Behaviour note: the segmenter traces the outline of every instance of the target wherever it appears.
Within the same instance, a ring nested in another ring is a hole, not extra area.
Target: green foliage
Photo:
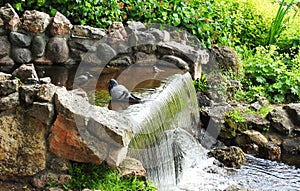
[[[286,6],[284,6],[285,4],[285,0],[282,0],[282,1],[278,10],[275,18],[272,23],[269,33],[268,45],[269,44],[273,44],[280,35],[284,29],[285,27],[285,25],[288,21],[290,17],[285,18],[287,15],[289,10],[292,6],[294,1],[293,1]]]
[[[72,189],[73,190],[81,190],[85,188],[106,191],[125,191],[123,190],[132,191],[153,191],[158,189],[149,181],[145,181],[141,180],[135,177],[129,178],[122,178],[117,170],[109,167],[105,164],[98,165],[86,164],[72,163],[69,169],[69,174],[73,177],[69,184],[64,186],[64,189],[68,190]]]
[[[203,73],[200,79],[198,79],[194,80],[194,85],[197,92],[204,92],[208,90],[209,88],[207,81],[207,80],[204,74]]]
[[[228,117],[232,119],[233,121],[233,122],[237,123],[241,123],[246,122],[246,120],[244,116],[243,117],[241,111],[236,108],[234,108],[232,112],[229,112],[225,115]]]
[[[254,101],[258,97],[263,96],[268,98],[268,100],[274,103],[295,102],[300,101],[300,66],[299,51],[296,55],[282,54],[278,52],[278,48],[275,46],[266,47],[257,47],[256,51],[253,55],[248,57],[244,59],[245,69],[245,74],[244,85],[246,91],[246,95],[249,101]]]

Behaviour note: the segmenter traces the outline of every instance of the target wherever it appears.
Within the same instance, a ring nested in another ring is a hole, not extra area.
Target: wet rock
[[[46,42],[45,37],[41,36],[34,36],[32,39],[31,51],[34,58],[35,57],[42,57],[44,54],[46,46]]]
[[[16,32],[11,32],[10,35],[10,42],[15,46],[24,48],[30,46],[31,42],[31,37],[25,34],[20,33]]]
[[[223,191],[259,191],[257,190],[256,190],[248,188],[238,185],[233,185],[228,187]]]
[[[294,125],[291,120],[288,114],[285,110],[280,107],[276,107],[273,111],[268,114],[267,118],[270,122],[270,127],[276,130],[284,135],[290,134],[293,129],[295,128]]]
[[[105,43],[100,43],[97,47],[97,54],[98,58],[102,60],[105,63],[107,63],[113,58],[117,55],[114,49],[112,47]]]
[[[17,31],[21,23],[20,19],[18,15],[10,4],[6,3],[5,6],[1,7],[0,10],[0,18],[4,21],[5,25],[5,28],[12,31]]]
[[[0,111],[3,111],[13,109],[18,105],[19,105],[19,93],[17,92],[10,94],[4,97],[0,97]]]
[[[51,33],[53,36],[60,35],[69,34],[73,26],[71,23],[64,15],[57,11],[55,16],[54,16],[52,24],[50,28]]]
[[[0,26],[0,36],[6,36],[9,32],[9,31]],[[0,17],[0,23],[1,23],[1,19],[2,20]],[[0,24],[0,25],[1,25],[1,24]]]
[[[167,62],[171,63],[175,65],[179,68],[181,69],[188,70],[190,69],[188,63],[185,62],[185,61],[178,57],[170,55],[164,55],[161,59]]]
[[[265,159],[280,161],[281,157],[281,148],[278,146],[270,142],[265,146],[260,148],[259,149],[259,154],[258,156]]]
[[[244,163],[246,159],[245,155],[242,150],[238,147],[233,146],[229,147],[223,147],[217,148],[209,152],[208,154],[210,157],[214,157],[226,166],[229,167],[233,167],[240,168]]]
[[[106,33],[105,29],[98,28],[94,28],[89,26],[75,25],[72,30],[71,35],[72,37],[87,38],[98,39],[102,39],[105,35],[106,37]]]
[[[32,117],[39,120],[40,121],[46,124],[47,125],[51,125],[54,120],[54,115],[55,113],[53,104],[49,103],[47,103],[33,102],[32,107],[28,110],[28,114]]]
[[[215,58],[219,65],[219,68],[224,70],[227,71],[231,70],[237,74],[238,72],[239,66],[239,62],[237,54],[229,47],[227,46],[222,46],[214,45],[212,48],[212,53],[215,57]]]
[[[12,93],[17,92],[18,88],[19,88],[19,84],[18,80],[8,80],[4,81],[0,81],[0,96],[6,96]]]
[[[138,22],[134,21],[127,21],[127,25],[129,26],[127,26],[130,31],[145,31],[146,29],[145,25],[141,22],[137,21]]]
[[[203,93],[202,92],[198,92],[197,95],[198,103],[199,107],[207,107],[211,106],[213,102]]]
[[[11,73],[13,71],[15,64],[15,62],[8,56],[7,56],[3,58],[0,58],[0,71],[2,72]]]
[[[284,153],[291,154],[299,154],[300,152],[300,137],[296,137],[298,138],[292,138],[284,139],[282,143],[282,148]]]
[[[15,62],[23,64],[23,63],[27,63],[31,61],[32,59],[31,51],[29,49],[25,48],[12,48],[11,57]]]
[[[24,85],[19,88],[20,100],[20,105],[26,108],[30,107],[33,103],[34,102],[35,102],[37,98],[37,94],[39,90],[40,85]]]
[[[51,60],[45,57],[41,57],[34,60],[34,62],[35,64],[40,65],[52,65],[53,63]]]
[[[15,77],[19,78],[22,81],[24,81],[30,78],[35,79],[37,81],[39,80],[34,66],[33,64],[23,64],[12,73],[12,76]]]
[[[5,81],[11,79],[12,75],[7,73],[0,72],[0,82]]]
[[[139,160],[133,158],[127,157],[120,163],[119,169],[120,168],[122,178],[123,177],[141,177],[146,178],[146,171],[142,164]]]
[[[256,144],[261,147],[265,147],[268,143],[268,141],[266,137],[259,132],[254,130],[246,130],[248,131],[244,131],[243,134],[246,135],[247,138],[249,143],[253,143]]]
[[[8,36],[0,36],[0,43],[1,41],[0,46],[0,58],[2,58],[9,55],[9,50],[10,52],[11,45],[7,37]]]
[[[50,84],[42,84],[40,87],[38,92],[37,93],[37,98],[39,101],[43,101],[52,102],[53,100],[54,95],[56,91],[58,88],[58,87],[54,85],[49,83]]]
[[[69,50],[66,39],[57,37],[54,37],[50,39],[47,45],[47,50],[46,54],[48,59],[49,59],[54,63],[63,63],[67,61],[69,57]]]
[[[48,14],[34,10],[30,11],[26,10],[23,15],[23,23],[22,28],[30,32],[37,33],[44,33],[47,27],[50,23],[50,17]]]

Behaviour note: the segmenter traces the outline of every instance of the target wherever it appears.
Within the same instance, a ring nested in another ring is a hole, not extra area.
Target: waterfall
[[[183,74],[175,74],[162,83],[162,85],[143,99],[149,100],[144,102],[146,103],[133,105],[126,110],[122,111],[133,123],[138,124],[135,129],[132,129],[134,136],[131,141],[128,155],[135,158],[139,159],[147,170],[148,176],[159,188],[159,190],[170,190],[179,183],[184,170],[196,164],[196,159],[204,153],[203,149],[193,135],[196,135],[199,118],[198,104],[192,79],[189,73]]]

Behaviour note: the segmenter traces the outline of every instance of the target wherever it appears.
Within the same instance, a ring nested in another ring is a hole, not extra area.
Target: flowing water
[[[300,170],[294,167],[284,164],[256,158],[251,156],[247,156],[247,163],[240,169],[229,169],[217,167],[214,163],[214,159],[207,157],[207,150],[199,144],[198,140],[194,136],[199,121],[199,117],[195,92],[190,76],[175,69],[169,73],[165,73],[153,74],[152,68],[143,67],[142,69],[136,68],[132,68],[129,70],[135,74],[135,78],[130,75],[131,79],[144,79],[142,80],[133,80],[132,84],[128,84],[129,89],[133,90],[136,95],[141,97],[146,100],[143,104],[128,105],[119,107],[113,104],[112,108],[126,115],[132,120],[139,125],[133,130],[136,134],[131,143],[129,151],[129,155],[142,161],[147,170],[148,177],[154,181],[162,191],[175,190],[195,191],[202,190],[223,190],[232,185],[242,185],[246,187],[261,190],[279,191],[283,190],[292,191],[300,190]],[[51,71],[56,78],[54,83],[61,85],[66,85],[70,84],[68,77],[74,77],[76,69],[61,68],[45,72],[39,71],[44,76],[51,76]],[[117,71],[112,73],[106,73],[97,80],[97,89],[106,91],[108,82],[110,78],[117,78],[124,84],[127,80],[128,74],[122,76],[125,71]],[[57,75],[59,71],[68,76]]]

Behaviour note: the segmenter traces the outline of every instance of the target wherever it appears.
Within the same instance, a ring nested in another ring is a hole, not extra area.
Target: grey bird
[[[80,75],[74,79],[74,85],[81,87],[85,86],[88,82],[89,80],[90,79],[94,77],[93,75],[88,72],[85,73]]]
[[[139,98],[135,96],[124,86],[118,83],[115,79],[111,79],[109,82],[109,88],[108,86],[109,93],[112,98],[113,101],[122,101],[132,103],[141,103],[142,100]]]

